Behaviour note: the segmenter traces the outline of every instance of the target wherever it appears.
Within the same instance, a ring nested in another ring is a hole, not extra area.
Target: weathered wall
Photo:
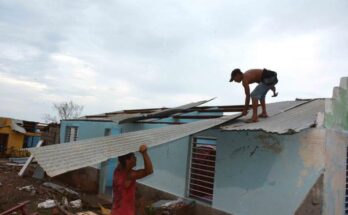
[[[8,153],[12,146],[14,149],[18,149],[23,147],[24,137],[24,135],[20,133],[12,131],[11,131],[9,135],[8,144],[8,149],[7,151]]]
[[[326,162],[324,180],[324,215],[340,215],[344,214],[345,199],[346,173],[347,146],[348,140],[348,134],[344,135],[343,133],[336,132],[328,129],[326,140]]]
[[[0,128],[0,133],[9,135],[8,138],[7,149],[6,153],[10,153],[10,149],[12,148],[14,149],[18,149],[23,147],[24,137],[24,135],[20,133],[13,131],[10,126],[11,126],[11,119],[5,119],[3,123],[5,127]]]
[[[94,121],[61,121],[61,123],[60,140],[62,144],[65,140],[66,127],[69,126],[75,126],[79,127],[78,130],[78,140],[86,139],[104,136],[105,129],[109,128],[113,131],[114,130],[120,130],[120,128],[117,124],[112,122]]]
[[[335,87],[333,91],[333,95],[331,100],[327,100],[325,110],[326,108],[325,119],[325,127],[328,128],[338,130],[348,130],[348,77],[343,77],[345,78],[341,78],[339,87]]]
[[[329,215],[340,215],[345,214],[345,200],[346,178],[346,174],[348,134],[348,76],[340,79],[340,87],[334,87],[332,99],[328,99],[326,102],[325,111],[325,127],[327,128],[326,147],[326,162],[324,180],[324,214]]]
[[[176,195],[181,196],[185,196],[186,186],[186,181],[188,162],[189,141],[189,137],[185,137],[175,141],[155,147],[149,149],[149,154],[152,160],[154,168],[154,173],[146,178],[138,181],[144,184],[170,193]],[[143,164],[142,157],[137,152],[137,168],[142,168]]]
[[[99,170],[95,168],[90,167],[86,167],[84,168],[68,172],[60,175],[54,178],[65,183],[66,184],[73,186],[84,192],[97,194],[98,192],[99,178]]]
[[[141,209],[146,207],[146,206],[158,201],[159,200],[174,200],[178,199],[178,196],[173,195],[154,188],[138,183],[137,184],[137,197],[136,195],[137,201],[136,200],[138,212],[137,214],[142,214],[143,209],[142,211]],[[231,213],[226,213],[212,208],[204,204],[195,203],[190,213],[185,213],[185,215],[228,215]]]
[[[301,205],[296,211],[295,215],[321,215],[323,212],[323,174],[322,174],[317,181],[310,191],[307,195],[306,198]]]
[[[213,207],[237,215],[252,215],[257,214],[261,215],[278,214],[280,210],[282,215],[293,215],[317,180],[324,169],[324,160],[325,130],[319,129],[308,129],[303,132],[291,135],[279,135],[260,132],[236,132],[238,131],[225,132],[210,130],[198,134],[195,136],[208,136],[217,138],[217,158],[214,191]]]
[[[167,144],[163,144],[149,149],[149,154],[152,160],[154,168],[154,173],[146,178],[138,181],[148,186],[152,186],[153,187],[175,195],[184,197],[186,190],[186,182],[188,163],[188,159],[189,143],[190,139],[189,137],[185,137]],[[124,133],[133,131],[164,127],[165,126],[172,126],[165,124],[142,124],[138,123],[136,124],[128,124],[122,125],[122,130]],[[143,161],[141,155],[138,153],[136,153],[137,159],[137,168],[143,168]],[[171,119],[166,119],[167,123]]]

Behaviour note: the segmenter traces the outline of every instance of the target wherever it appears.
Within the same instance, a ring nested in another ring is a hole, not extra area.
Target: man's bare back
[[[246,115],[248,112],[250,102],[250,98],[252,98],[253,113],[252,118],[247,122],[257,122],[258,120],[257,109],[259,100],[261,104],[262,110],[260,117],[268,117],[266,110],[265,97],[268,91],[271,89],[276,97],[277,95],[275,86],[278,82],[277,73],[273,71],[265,69],[251,69],[243,73],[239,68],[232,70],[231,75],[230,82],[234,81],[238,83],[242,83],[245,93],[245,105],[242,114]],[[258,86],[254,89],[252,93],[250,93],[250,89],[249,85],[253,83],[258,83]]]
[[[244,84],[242,85],[255,83],[259,83],[261,82],[263,70],[259,69],[251,69],[249,70],[245,72],[244,73],[242,82]]]

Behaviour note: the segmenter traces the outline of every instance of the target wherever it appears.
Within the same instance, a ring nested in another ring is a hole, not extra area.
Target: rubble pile
[[[33,163],[28,171],[30,173],[23,177],[17,176],[22,166],[11,165],[7,159],[0,159],[0,213],[15,207],[24,202],[30,202],[25,204],[25,210],[31,213],[37,212],[39,214],[64,214],[68,215],[73,214],[99,214],[99,208],[91,208],[89,204],[84,202],[81,198],[84,194],[69,188],[56,182],[51,181],[52,179],[46,177],[45,179],[39,180],[30,176],[34,171],[37,165]]]

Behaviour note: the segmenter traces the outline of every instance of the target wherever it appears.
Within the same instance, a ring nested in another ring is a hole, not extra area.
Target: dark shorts
[[[251,98],[256,98],[259,100],[264,100],[267,93],[270,89],[278,83],[277,74],[276,72],[270,70],[264,69],[263,71],[262,78],[262,82],[253,90],[251,94],[250,93]]]
[[[256,86],[256,88],[252,91],[251,95],[250,93],[251,98],[257,98],[259,100],[264,100],[267,93],[271,88],[274,85],[267,85],[263,83],[260,83],[260,84]]]

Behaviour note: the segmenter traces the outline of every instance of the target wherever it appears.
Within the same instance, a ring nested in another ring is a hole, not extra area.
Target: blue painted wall
[[[165,144],[151,148],[148,153],[152,160],[154,168],[154,173],[151,175],[139,181],[139,182],[152,187],[174,194],[178,196],[185,196],[186,188],[186,184],[188,161],[189,141],[189,137],[185,137],[175,141]],[[143,168],[143,161],[141,156],[138,152],[137,159],[138,163],[137,168]]]
[[[36,147],[36,146],[40,140],[42,138],[38,136],[29,136],[24,138],[27,138],[27,146],[26,144],[27,148]]]
[[[186,181],[188,162],[189,141],[190,137],[185,137],[167,144],[163,144],[149,149],[148,153],[152,160],[154,168],[154,173],[151,175],[143,179],[138,181],[139,182],[152,187],[180,196],[185,196],[186,188]],[[166,126],[172,126],[165,124],[152,124],[138,123],[136,124],[126,124],[122,125],[122,130],[124,133],[129,132],[163,127]],[[136,153],[137,159],[137,169],[143,168],[143,161],[142,157],[140,153]],[[166,122],[172,120],[167,118]]]
[[[269,134],[262,132],[238,132],[234,131],[224,132],[215,129],[211,129],[194,135],[198,137],[215,137],[217,141],[216,173],[215,177],[213,207],[236,215],[277,214],[281,210],[283,215],[293,214],[300,205],[324,169],[324,146],[325,134],[319,129],[310,129],[294,135],[283,135]],[[189,156],[190,136],[149,149],[149,153],[154,165],[154,174],[140,181],[144,184],[185,198],[189,163]],[[65,126],[79,126],[79,139],[85,139],[104,135],[105,128],[110,128],[114,131],[113,135],[117,135],[118,131],[127,132],[169,126],[165,124],[125,124],[120,126],[114,123],[108,122],[73,121],[62,121],[61,140],[65,140]],[[108,160],[107,187],[112,185],[112,173],[117,163],[116,159]],[[138,163],[137,168],[143,168],[142,155],[136,153]]]
[[[105,129],[110,128],[108,129],[112,129],[112,133],[116,134],[121,133],[121,128],[117,124],[112,122],[94,121],[63,121],[65,120],[61,121],[60,138],[61,143],[64,143],[65,139],[66,127],[69,126],[77,126],[78,128],[78,135],[77,139],[80,140],[98,137],[104,136]]]
[[[200,133],[194,136],[202,136],[217,137],[216,173],[214,185],[214,192],[213,207],[236,215],[252,215],[256,214],[263,215],[276,214],[289,215],[293,215],[317,180],[324,169],[324,156],[325,134],[322,130],[313,129],[292,135],[283,135],[269,134],[262,132],[239,132],[233,131],[229,132],[225,132],[210,130]]]

